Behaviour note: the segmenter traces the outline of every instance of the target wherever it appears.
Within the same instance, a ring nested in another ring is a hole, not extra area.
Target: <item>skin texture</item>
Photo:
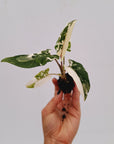
[[[75,83],[75,86],[73,90],[70,94],[63,94],[63,92],[60,92],[58,95],[59,88],[57,82],[58,81],[54,78],[52,81],[55,87],[55,92],[54,96],[50,101],[45,107],[42,111],[42,120],[44,136],[44,144],[71,144],[73,139],[75,136],[78,130],[79,126],[81,113],[80,106],[80,93]]]

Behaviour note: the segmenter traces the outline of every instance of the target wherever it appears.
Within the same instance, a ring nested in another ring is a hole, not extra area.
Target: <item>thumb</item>
[[[60,94],[56,95],[58,94],[55,95],[45,107],[42,111],[42,115],[47,115],[55,111],[57,107],[57,106],[62,100],[63,93],[61,91]]]

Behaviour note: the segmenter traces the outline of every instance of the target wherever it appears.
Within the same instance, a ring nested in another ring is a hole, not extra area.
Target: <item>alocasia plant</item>
[[[79,90],[81,94],[84,98],[85,101],[90,88],[90,84],[88,74],[83,66],[79,63],[71,59],[69,59],[69,66],[65,66],[65,55],[66,51],[70,52],[71,50],[71,44],[70,40],[73,28],[76,21],[77,20],[72,20],[74,21],[69,22],[65,28],[64,28],[59,37],[57,41],[55,46],[56,54],[54,54],[54,55],[50,53],[50,49],[44,50],[39,53],[34,53],[30,55],[17,55],[12,57],[8,57],[1,60],[1,62],[7,62],[11,64],[15,65],[19,67],[26,68],[31,68],[45,65],[46,64],[55,60],[58,66],[59,66],[60,72],[59,74],[54,74],[59,76],[58,83],[60,90],[61,90],[65,93],[70,93],[74,86],[74,81],[75,81]],[[42,80],[50,78],[51,75],[55,75],[50,73],[49,72],[49,68],[46,69],[41,71],[36,75],[34,77],[26,86],[28,88],[33,88],[38,86]]]

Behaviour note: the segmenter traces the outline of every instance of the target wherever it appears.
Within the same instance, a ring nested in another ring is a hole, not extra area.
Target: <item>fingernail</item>
[[[57,93],[57,95],[59,95],[61,91],[60,89]]]

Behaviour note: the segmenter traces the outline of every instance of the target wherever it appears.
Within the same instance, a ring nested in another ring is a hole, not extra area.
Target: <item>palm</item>
[[[44,136],[55,140],[59,142],[67,143],[71,143],[78,129],[80,120],[80,107],[79,96],[80,94],[76,86],[76,84],[74,88],[72,94],[65,94],[64,96],[64,100],[62,99],[63,95],[62,91],[58,96],[57,93],[59,89],[59,88],[57,84],[57,80],[53,80],[53,82],[55,86],[55,96],[47,105],[43,110],[42,112],[43,124]]]
[[[76,133],[77,132],[80,120],[80,111],[76,111],[76,109],[72,106],[66,107],[64,106],[68,113],[64,112],[61,112],[60,110],[63,106],[64,105],[68,105],[69,103],[68,99],[63,101],[62,100],[61,104],[58,105],[56,111],[55,111],[48,116],[46,121],[48,122],[47,125],[47,130],[48,136],[49,134],[52,138],[57,140],[58,141],[64,142],[67,141],[71,142]],[[62,115],[66,114],[66,118],[62,121]]]

